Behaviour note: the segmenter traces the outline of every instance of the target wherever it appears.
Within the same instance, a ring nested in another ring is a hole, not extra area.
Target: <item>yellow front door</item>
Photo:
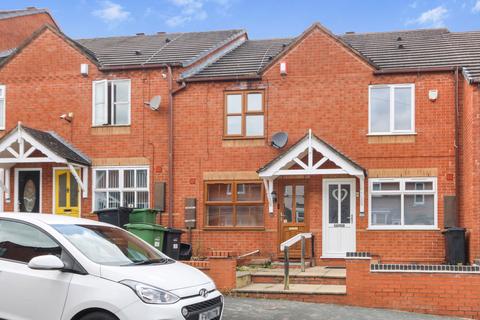
[[[74,177],[69,170],[65,169],[66,170],[55,170],[55,213],[57,214],[78,217],[80,210],[80,196],[79,187]]]

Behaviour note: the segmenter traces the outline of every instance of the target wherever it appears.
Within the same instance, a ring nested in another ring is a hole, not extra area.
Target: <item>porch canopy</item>
[[[88,195],[88,167],[91,166],[91,160],[76,149],[54,132],[48,132],[30,128],[23,125],[19,122],[17,126],[4,136],[0,141],[0,169],[3,169],[4,175],[1,180],[1,186],[5,194],[5,199],[10,199],[10,169],[17,164],[59,163],[68,167],[82,191],[82,195],[85,199]],[[81,169],[82,179],[78,173],[77,169]]]
[[[277,178],[283,176],[296,176],[325,175],[338,175],[347,174],[358,178],[360,182],[360,213],[364,214],[364,180],[366,176],[366,170],[347,157],[330,145],[313,134],[311,128],[307,134],[293,145],[263,167],[258,170],[259,177],[263,179],[265,186],[269,207],[269,212],[273,214],[273,199],[272,195],[273,189],[273,181]]]

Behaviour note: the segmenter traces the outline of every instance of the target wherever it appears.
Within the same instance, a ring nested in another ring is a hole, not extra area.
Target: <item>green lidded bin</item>
[[[157,211],[156,211],[152,209],[144,208],[146,209],[135,209],[130,213],[129,218],[129,223],[132,224],[144,224],[142,223],[151,224],[155,224],[156,220]]]
[[[163,249],[164,235],[167,228],[160,225],[154,224],[148,224],[144,223],[138,224],[134,224],[130,223],[130,224],[125,225],[126,229],[137,236],[153,246],[160,251]]]

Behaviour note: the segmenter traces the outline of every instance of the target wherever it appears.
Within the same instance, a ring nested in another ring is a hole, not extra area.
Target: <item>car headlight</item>
[[[175,303],[181,299],[177,296],[169,292],[146,284],[139,282],[131,280],[124,280],[119,282],[131,288],[138,296],[143,302],[150,304],[171,304]]]

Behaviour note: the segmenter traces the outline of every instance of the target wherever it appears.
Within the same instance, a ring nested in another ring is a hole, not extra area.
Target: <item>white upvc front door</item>
[[[323,218],[322,223],[323,227],[322,246],[322,258],[344,258],[347,252],[354,252],[356,249],[356,227],[355,223],[356,203],[355,179],[323,179]]]

